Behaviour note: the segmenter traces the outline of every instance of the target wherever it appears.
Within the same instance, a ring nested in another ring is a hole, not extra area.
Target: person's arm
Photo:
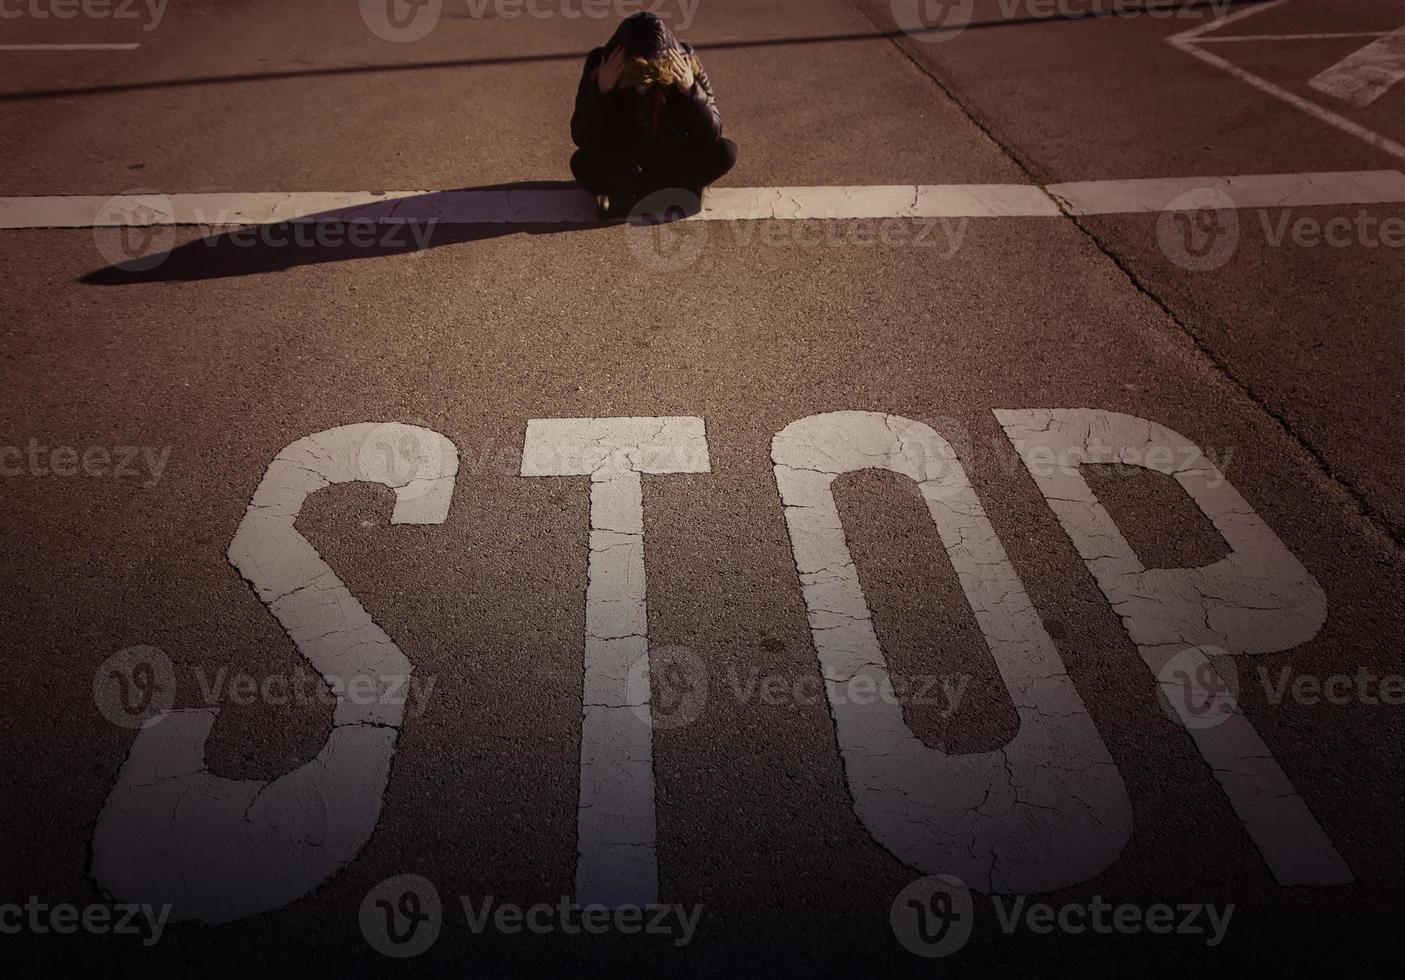
[[[722,122],[710,81],[699,61],[698,66],[693,73],[693,85],[684,93],[685,113],[685,124],[691,144],[700,146],[710,144],[720,139],[722,135]],[[682,48],[685,56],[696,60],[691,45],[683,44]]]
[[[582,149],[597,148],[602,139],[599,123],[602,96],[597,83],[596,73],[603,59],[604,48],[595,48],[587,57],[579,84],[571,124],[571,132],[574,143]]]

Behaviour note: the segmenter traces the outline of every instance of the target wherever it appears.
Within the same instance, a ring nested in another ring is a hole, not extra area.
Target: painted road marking
[[[1250,722],[1230,699],[1226,716],[1200,725],[1184,709],[1186,698],[1169,689],[1179,673],[1202,677],[1215,668],[1205,649],[1230,655],[1287,651],[1314,638],[1326,619],[1326,598],[1315,579],[1195,445],[1177,433],[1148,420],[1105,410],[996,410],[995,414],[1040,490],[1182,721],[1275,877],[1282,885],[1351,883],[1352,873]],[[1231,547],[1228,557],[1201,568],[1146,569],[1080,473],[1081,464],[1136,464],[1174,477]]]
[[[772,442],[774,470],[855,812],[875,839],[905,864],[927,873],[951,873],[982,894],[1050,891],[1091,879],[1114,862],[1131,836],[1132,814],[1125,784],[950,445],[928,426],[908,419],[871,412],[838,412],[807,417],[786,427]],[[904,722],[831,489],[838,474],[883,468],[915,480],[1021,721],[1016,736],[995,752],[952,754],[925,745]],[[885,696],[860,699],[845,694],[859,681]]]
[[[1313,89],[1362,107],[1369,105],[1386,92],[1391,86],[1405,78],[1405,27],[1402,27],[1359,50],[1312,78],[1308,83]]]
[[[578,813],[576,900],[580,905],[645,906],[658,902],[657,850],[641,474],[707,473],[710,466],[703,419],[694,417],[535,419],[528,422],[521,472],[523,476],[590,476],[589,576],[586,591],[585,652]]]
[[[1397,203],[1405,198],[1405,172],[1386,170],[1378,171],[1210,177],[1160,178],[1109,181],[1072,182],[1048,186],[1049,193],[1061,201],[1071,214],[1086,215],[1163,211],[1171,201],[1189,192],[1215,190],[1224,196],[1214,195],[1218,207],[1249,209]]]
[[[179,709],[152,720],[139,732],[99,816],[93,839],[93,875],[103,889],[126,901],[171,905],[174,919],[222,923],[286,905],[334,875],[363,848],[378,822],[404,708],[403,688],[414,667],[294,526],[306,497],[329,485],[365,480],[392,488],[396,496],[391,524],[442,524],[447,515],[458,465],[458,452],[449,440],[427,429],[396,423],[360,423],[316,433],[287,446],[269,466],[228,549],[228,557],[338,697],[331,732],[315,759],[270,782],[219,777],[206,768],[203,750],[219,709]]]
[[[702,211],[686,220],[714,221],[921,218],[1057,217],[1066,210],[1079,215],[1156,212],[1185,191],[1208,188],[1220,189],[1239,208],[1405,203],[1405,175],[1397,170],[1359,171],[1083,181],[1035,185],[924,185],[742,188],[710,188]],[[582,189],[556,189],[427,191],[171,194],[143,193],[110,197],[88,196],[0,197],[0,230],[173,226],[216,228],[288,222],[338,222],[474,224],[596,224],[593,199]]]
[[[1206,35],[1227,25],[1281,6],[1286,0],[1275,1],[1232,13],[1222,18],[1208,20],[1203,24],[1166,38],[1167,42],[1179,50],[1201,61],[1211,65],[1329,125],[1349,134],[1384,152],[1401,159],[1405,159],[1405,145],[1346,118],[1236,65],[1223,57],[1203,49],[1202,44],[1210,40]]]
[[[184,194],[145,193],[113,197],[75,196],[0,198],[0,229],[113,227],[159,225],[233,226],[299,220],[322,220],[467,224],[596,223],[594,199],[581,188],[551,189],[430,191]],[[1057,216],[1057,207],[1041,188],[1031,185],[897,185],[893,186],[732,188],[710,188],[704,199],[704,210],[689,220],[741,220],[835,218]]]
[[[1088,880],[1117,860],[1133,830],[1126,787],[950,444],[925,424],[875,412],[837,412],[799,419],[772,439],[774,475],[855,812],[874,838],[910,867],[953,871],[981,892],[1047,891]],[[286,905],[337,874],[363,848],[378,822],[404,708],[404,688],[413,666],[295,528],[306,497],[330,485],[366,480],[395,490],[394,524],[442,524],[453,496],[459,454],[450,440],[428,429],[393,422],[344,425],[293,442],[271,462],[228,549],[228,557],[338,697],[332,731],[316,759],[270,782],[220,778],[205,766],[204,749],[218,709],[180,709],[155,716],[139,731],[99,816],[92,841],[93,874],[101,888],[124,901],[172,906],[174,919],[223,923]],[[1218,677],[1234,655],[1284,651],[1313,638],[1326,618],[1326,599],[1315,580],[1195,445],[1154,422],[1116,413],[1087,409],[995,411],[1021,458],[1280,884],[1347,884],[1352,873],[1232,697],[1210,721],[1190,711],[1182,675]],[[521,475],[591,477],[578,818],[577,902],[646,905],[657,901],[658,874],[641,474],[711,472],[704,422],[696,417],[530,420],[524,442]],[[836,476],[874,467],[915,480],[1021,721],[1015,737],[994,752],[951,754],[925,746],[904,723],[831,490]],[[1137,464],[1174,477],[1225,538],[1231,554],[1201,569],[1145,569],[1079,473],[1080,464]],[[883,697],[848,696],[855,682]],[[373,680],[373,697],[344,696]]]
[[[1233,35],[1223,36],[1201,35],[1196,38],[1194,43],[1200,44],[1213,43],[1264,42],[1302,41],[1309,40],[1333,40],[1367,38],[1380,38],[1391,32],[1379,31],[1363,31],[1359,32],[1284,34],[1274,35]]]
[[[140,47],[140,43],[35,43],[31,44],[0,44],[0,52],[55,51],[120,51],[133,50]]]

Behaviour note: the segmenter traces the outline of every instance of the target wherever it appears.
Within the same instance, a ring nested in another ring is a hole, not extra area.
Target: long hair
[[[674,63],[666,56],[648,57],[632,56],[627,59],[622,71],[619,84],[622,89],[643,85],[647,86],[644,120],[651,133],[657,133],[662,125],[668,90],[676,84],[677,78]],[[696,78],[702,71],[700,63],[694,55],[683,54]]]

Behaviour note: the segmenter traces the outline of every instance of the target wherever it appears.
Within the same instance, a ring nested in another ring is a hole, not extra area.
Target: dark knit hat
[[[608,47],[623,46],[626,54],[631,57],[651,59],[656,58],[678,47],[678,41],[661,19],[653,13],[641,12],[630,16],[621,23],[609,42]]]

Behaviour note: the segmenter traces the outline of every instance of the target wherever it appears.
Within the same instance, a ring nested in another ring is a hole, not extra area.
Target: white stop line
[[[126,51],[135,50],[140,47],[140,43],[32,43],[0,44],[0,52],[44,52],[48,51],[67,52],[92,51]]]
[[[1048,217],[1159,212],[1189,192],[1216,190],[1216,207],[1266,208],[1405,203],[1405,175],[1397,170],[1363,171],[1180,177],[1063,182],[1045,185],[983,184],[772,187],[720,187],[707,190],[701,211],[686,220],[703,221]],[[0,197],[0,230],[173,226],[227,227],[290,222],[349,222],[471,224],[595,224],[594,199],[577,187],[555,189],[414,191],[281,192],[164,194],[150,190],[112,196],[54,196]]]

